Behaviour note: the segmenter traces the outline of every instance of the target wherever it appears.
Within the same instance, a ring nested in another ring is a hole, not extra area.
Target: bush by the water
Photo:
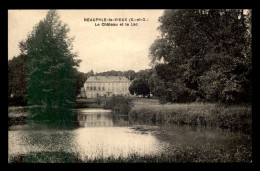
[[[131,109],[133,106],[133,104],[132,99],[126,97],[120,96],[113,96],[111,99],[107,100],[103,107],[105,109],[111,109],[115,112],[123,114],[128,114]]]
[[[214,126],[223,128],[227,128],[233,130],[239,130],[250,134],[252,127],[252,116],[251,111],[252,113],[251,107],[245,106],[224,106],[213,104],[193,103],[195,104],[177,104],[161,105],[157,105],[146,107],[142,107],[136,108],[130,111],[129,115],[131,119],[141,122],[146,123],[169,123],[191,125]]]

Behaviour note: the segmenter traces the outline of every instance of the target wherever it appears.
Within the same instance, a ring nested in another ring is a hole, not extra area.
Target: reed
[[[9,163],[252,163],[252,150],[250,146],[243,145],[235,146],[228,143],[224,145],[212,145],[188,146],[179,146],[171,147],[171,149],[165,149],[165,152],[161,152],[157,154],[145,154],[141,155],[136,152],[134,152],[126,156],[121,155],[119,156],[106,156],[101,155],[96,157],[86,156],[82,159],[78,153],[56,152],[38,152],[30,153],[25,155],[21,155],[13,156],[9,157]]]
[[[214,126],[240,131],[250,134],[252,129],[252,110],[250,106],[243,105],[239,106],[240,105],[227,106],[218,104],[204,103],[198,103],[176,104],[165,104],[167,105],[154,104],[152,105],[146,102],[141,105],[135,105],[133,109],[129,113],[130,118],[135,121],[146,123],[168,123],[189,125]]]

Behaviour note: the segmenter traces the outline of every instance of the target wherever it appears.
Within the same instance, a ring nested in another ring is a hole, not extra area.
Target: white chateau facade
[[[122,95],[129,96],[130,94],[129,89],[131,82],[130,80],[123,76],[90,76],[86,81],[84,84],[84,90],[83,90],[80,92],[85,91],[84,93],[86,98],[96,98],[101,96],[102,97],[109,97],[115,95]]]

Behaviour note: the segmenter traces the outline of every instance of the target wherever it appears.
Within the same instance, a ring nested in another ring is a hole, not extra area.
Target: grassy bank
[[[248,149],[248,147],[242,145],[235,147],[230,144],[230,149],[223,145],[211,146],[213,145],[189,146],[184,147],[182,146],[177,146],[170,149],[166,149],[166,152],[162,152],[158,154],[149,154],[141,155],[137,153],[132,153],[126,156],[116,156],[118,157],[112,155],[107,157],[102,156],[92,157],[88,157],[86,156],[83,160],[77,153],[55,152],[36,152],[25,155],[11,156],[9,159],[9,163],[72,163],[220,163],[233,163],[235,162],[242,163],[240,162],[249,163],[252,161],[252,149]]]
[[[142,100],[138,99],[134,101],[135,106],[132,109],[129,114],[132,120],[144,123],[165,123],[182,124],[191,125],[212,126],[216,126],[222,128],[227,128],[233,130],[237,130],[242,131],[249,134],[252,128],[252,111],[250,106],[241,106],[237,105],[233,106],[227,106],[219,104],[198,103],[182,104],[169,104],[161,105],[153,99],[149,103],[149,99]]]
[[[214,103],[194,103],[172,104],[168,103],[163,105],[159,103],[159,100],[155,99],[139,98],[131,97],[132,101],[134,105],[130,111],[129,114],[131,120],[136,121],[143,123],[154,123],[152,124],[161,123],[159,124],[167,123],[187,125],[213,126],[222,128],[226,128],[231,130],[240,131],[250,134],[252,129],[252,109],[250,105],[226,105]],[[77,99],[78,108],[84,107],[89,108],[102,108],[110,98],[95,98],[91,99]]]
[[[131,154],[126,157],[118,156],[120,157],[109,156],[111,157],[99,157],[92,159],[86,159],[81,162],[86,163],[226,163],[243,162],[248,163],[252,161],[251,155],[251,151],[246,151],[249,150],[245,147],[239,147],[235,152],[234,149],[230,150],[221,147],[215,148],[211,146],[205,147],[196,147],[190,146],[186,147],[171,149],[171,153],[161,153],[157,155],[147,155]]]

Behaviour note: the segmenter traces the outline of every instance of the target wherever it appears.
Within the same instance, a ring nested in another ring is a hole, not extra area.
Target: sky
[[[82,60],[78,69],[80,71],[86,73],[91,70],[95,72],[103,72],[112,70],[123,71],[132,70],[137,71],[150,68],[149,47],[160,34],[157,28],[160,24],[158,21],[159,17],[162,16],[164,10],[57,10],[62,21],[68,25],[70,29],[69,36],[75,38],[73,44],[73,52],[77,52],[79,57],[75,58]],[[8,10],[8,58],[9,60],[20,54],[19,46],[19,42],[27,38],[28,34],[30,34],[36,24],[46,16],[48,10]],[[107,19],[107,20],[112,19],[112,21],[90,21],[90,18]],[[119,25],[117,26],[102,26],[102,23],[114,23]],[[121,22],[124,26],[119,26]],[[137,20],[141,18],[141,22]],[[130,21],[132,19],[136,21]]]

